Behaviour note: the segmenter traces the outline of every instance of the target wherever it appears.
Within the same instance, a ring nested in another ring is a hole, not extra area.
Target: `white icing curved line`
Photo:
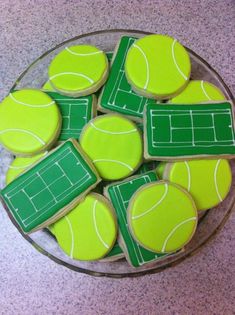
[[[9,94],[9,95],[12,100],[17,103],[28,107],[40,107],[38,108],[48,107],[54,104],[56,103],[53,101],[47,104],[37,104],[37,105],[25,103],[18,100],[12,95],[12,93]]]
[[[97,224],[96,221],[95,213],[96,209],[96,204],[99,202],[96,200],[94,201],[93,210],[93,218],[95,229],[96,232],[99,239],[104,246],[104,247],[109,248],[109,247],[102,238],[98,230]]]
[[[73,51],[68,47],[64,48],[70,53],[74,55],[81,56],[87,56],[99,54],[104,52],[103,51],[99,51],[88,53],[77,53]]]
[[[184,163],[186,167],[188,175],[188,185],[187,190],[190,191],[191,185],[191,177],[190,168],[187,161],[184,161]]]
[[[138,45],[134,44],[133,43],[133,47],[137,48],[141,53],[143,55],[146,65],[146,73],[147,73],[146,77],[146,81],[144,87],[144,89],[146,89],[148,85],[149,81],[149,75],[150,77],[149,70],[149,66],[147,58],[143,50]]]
[[[201,88],[203,92],[204,93],[208,100],[212,100],[207,93],[204,86],[204,82],[205,81],[201,80]]]
[[[11,129],[7,129],[0,131],[0,134],[3,134],[9,132],[16,131],[28,134],[35,138],[36,139],[42,144],[45,145],[46,143],[39,137],[33,133],[27,130],[20,129],[14,128],[9,128]]]
[[[166,238],[163,245],[162,250],[162,252],[165,252],[165,250],[167,243],[170,238],[175,232],[179,227],[186,223],[197,219],[196,217],[192,217],[190,218],[185,220],[180,223],[174,227],[167,237]]]
[[[11,169],[22,169],[27,168],[27,167],[32,165],[38,161],[35,161],[35,162],[20,166],[17,166],[9,165],[10,170]],[[43,157],[49,152],[47,151],[46,151],[39,160]]]
[[[219,192],[218,186],[217,183],[217,173],[219,165],[221,161],[221,159],[219,159],[216,164],[214,174],[214,182],[216,190],[217,195],[220,201],[222,202],[223,200]]]
[[[57,77],[65,75],[72,75],[85,78],[86,79],[91,83],[94,83],[94,80],[85,75],[81,73],[73,72],[63,72],[56,74],[50,77],[49,79],[50,81]]]
[[[132,220],[133,218],[134,220],[139,218],[145,215],[155,209],[158,205],[162,203],[162,202],[166,196],[168,192],[168,184],[163,185],[165,186],[165,190],[163,195],[160,200],[159,200],[150,208],[144,212],[138,215],[134,216],[132,216]]]
[[[90,123],[93,128],[99,131],[104,133],[118,135],[125,134],[129,134],[137,131],[137,129],[136,128],[129,131],[115,132],[105,130],[100,128],[96,126],[91,122],[92,123]]]
[[[117,160],[107,159],[97,159],[92,161],[94,162],[92,163],[103,162],[107,162],[116,163],[124,166],[130,170],[133,171],[133,168],[127,164],[123,162]]]
[[[74,247],[74,235],[71,223],[68,217],[66,215],[65,218],[68,224],[71,236],[71,245],[70,254],[70,258],[73,259]]]
[[[176,39],[175,39],[172,44],[172,57],[175,65],[177,69],[183,78],[186,80],[188,79],[187,77],[182,71],[177,63],[175,56],[174,47],[177,41]]]

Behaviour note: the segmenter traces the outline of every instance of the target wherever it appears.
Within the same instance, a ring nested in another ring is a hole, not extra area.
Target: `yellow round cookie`
[[[207,210],[217,205],[224,200],[230,190],[232,179],[231,167],[228,161],[224,159],[214,160],[199,160],[185,161],[172,163],[168,163],[165,169],[164,175],[164,179],[168,180],[179,185],[187,190],[192,196],[194,200],[198,210]]]
[[[108,75],[108,61],[105,53],[94,46],[88,45],[77,45],[75,46],[67,47],[58,54],[52,61],[49,67],[48,72],[49,80],[53,88],[63,94],[73,96],[82,96],[91,94],[97,91],[104,83]]]
[[[179,93],[187,84],[190,76],[191,66],[189,55],[185,48],[175,39],[166,35],[152,34],[139,39],[133,43],[128,52],[125,64],[125,73],[129,82],[134,90],[147,97],[162,99],[167,99]]]
[[[189,83],[183,91],[179,94],[170,100],[169,99],[169,103],[178,104],[190,104],[207,102],[214,101],[222,101],[226,99],[224,95],[220,89],[216,87],[216,86],[209,82],[201,80],[193,80],[189,82]]]
[[[61,126],[61,116],[58,108],[54,101],[46,94],[41,91],[33,89],[24,89],[11,93],[4,99],[0,105],[0,141],[3,146],[16,155],[34,155],[45,150],[53,144],[56,140],[58,138]]]
[[[165,181],[160,181],[153,183],[149,183],[141,187],[133,196],[130,201],[128,209],[128,219],[129,227],[133,236],[140,245],[151,251],[159,253],[167,253],[174,252],[180,249],[188,243],[192,237],[196,229],[197,223],[197,210],[194,202],[191,196],[183,189],[179,186]]]
[[[94,193],[90,193],[71,211],[65,216],[51,226],[50,229],[57,239],[59,245],[67,255],[69,255],[72,259],[83,260],[95,260],[100,259],[106,255],[112,248],[116,240],[117,234],[117,223],[111,206],[108,200],[101,195]]]
[[[46,152],[30,157],[16,157],[10,164],[6,174],[6,184],[8,184],[11,182],[22,173],[26,170],[28,169],[34,164],[42,158],[48,153]]]
[[[141,135],[136,125],[131,121],[117,114],[105,114],[107,115],[98,116],[87,124],[83,129],[80,138],[80,143],[83,150],[85,151],[92,161],[97,169],[101,177],[107,180],[115,180],[123,178],[133,173],[139,166],[142,160],[142,152],[143,152]]]

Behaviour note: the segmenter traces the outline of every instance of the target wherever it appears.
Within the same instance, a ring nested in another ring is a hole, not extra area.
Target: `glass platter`
[[[197,230],[191,242],[182,251],[149,264],[136,268],[131,267],[124,258],[114,262],[99,262],[101,261],[89,262],[79,261],[73,260],[60,249],[54,237],[45,229],[28,235],[24,235],[19,231],[25,239],[31,243],[37,250],[51,259],[60,264],[75,271],[95,276],[103,276],[119,278],[124,277],[130,277],[159,272],[165,269],[173,266],[181,262],[188,257],[193,256],[204,245],[215,236],[218,231],[223,227],[231,212],[235,201],[235,176],[233,176],[232,186],[229,194],[225,201],[218,206],[205,212],[200,214],[200,218]],[[40,88],[47,80],[47,68],[54,56],[68,45],[83,44],[89,44],[94,45],[107,52],[113,51],[120,37],[125,34],[136,37],[141,37],[149,33],[135,30],[104,30],[78,36],[64,42],[45,53],[32,63],[20,76],[16,81],[12,89],[20,89],[28,87],[35,88]],[[218,73],[203,59],[191,50],[187,48],[191,58],[192,66],[192,70],[191,79],[197,79],[206,80],[213,83],[222,90],[227,99],[233,100],[232,94]],[[2,156],[10,162],[12,158],[5,150]],[[235,172],[235,163],[232,159],[231,164],[233,175]],[[14,225],[14,220],[11,219]]]

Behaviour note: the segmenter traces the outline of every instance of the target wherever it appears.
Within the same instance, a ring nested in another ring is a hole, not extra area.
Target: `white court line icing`
[[[127,164],[123,162],[117,160],[109,159],[97,159],[92,161],[94,162],[92,163],[107,162],[116,163],[124,166],[130,170],[133,171],[133,168]]]
[[[90,123],[93,128],[99,131],[104,133],[116,135],[129,134],[137,131],[137,129],[136,128],[128,131],[116,132],[108,131],[103,129],[96,126],[91,122],[92,123]]]
[[[162,203],[162,202],[166,196],[168,192],[168,184],[163,185],[165,186],[165,190],[163,195],[160,200],[159,200],[150,208],[144,212],[138,215],[134,216],[132,216],[133,221],[134,220],[139,218],[145,215],[155,209],[158,205]]]
[[[214,174],[214,182],[216,190],[217,195],[220,201],[222,202],[223,200],[219,192],[217,181],[217,173],[219,165],[221,161],[221,159],[219,159],[216,164]]]
[[[191,177],[190,168],[187,161],[184,161],[184,163],[186,167],[188,175],[188,183],[187,190],[190,191],[191,185]]]
[[[14,97],[12,93],[10,93],[9,96],[13,101],[19,104],[29,107],[41,108],[48,107],[55,104],[55,102],[53,101],[47,104],[30,104],[22,102],[18,100]]]
[[[183,221],[174,227],[167,237],[165,241],[164,242],[162,249],[162,252],[165,252],[165,250],[167,243],[169,239],[179,227],[186,223],[197,219],[196,217],[192,217],[192,218],[187,219]]]
[[[15,131],[25,133],[30,135],[34,138],[38,140],[41,144],[45,145],[45,142],[39,137],[33,133],[27,130],[20,129],[14,128],[10,128],[8,129],[2,130],[1,129],[0,134],[8,133],[6,132],[11,132]]]
[[[204,86],[204,82],[205,81],[201,80],[201,88],[204,94],[207,98],[208,100],[212,100],[207,93]]]
[[[96,206],[98,202],[97,200],[94,201],[93,210],[93,218],[95,230],[98,237],[100,241],[104,246],[105,247],[108,249],[109,247],[102,238],[98,230],[97,224],[96,222],[96,218],[95,214],[96,210]]]
[[[174,48],[177,41],[176,39],[175,39],[172,44],[172,57],[175,65],[178,71],[185,80],[188,80],[187,76],[186,76],[180,68],[178,64],[177,63],[175,56]]]
[[[70,53],[77,56],[88,56],[92,55],[101,54],[103,53],[103,51],[99,51],[88,53],[78,53],[73,51],[68,47],[64,48]]]
[[[85,75],[81,73],[73,72],[62,72],[57,74],[56,74],[50,77],[49,79],[50,81],[57,77],[59,77],[65,75],[72,75],[85,78],[85,79],[91,83],[94,83],[94,80]]]
[[[149,70],[149,66],[147,58],[144,52],[139,46],[134,43],[133,46],[134,47],[138,49],[140,51],[144,58],[146,65],[146,81],[144,87],[144,89],[146,89],[149,83],[149,77],[150,75]]]
[[[70,254],[70,258],[73,259],[74,247],[74,235],[71,222],[70,221],[68,217],[66,215],[65,218],[68,224],[70,230],[71,238],[71,247]]]

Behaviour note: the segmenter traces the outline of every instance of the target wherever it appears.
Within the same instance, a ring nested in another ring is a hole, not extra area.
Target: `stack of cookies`
[[[73,259],[112,261],[124,256],[134,268],[158,260],[182,250],[194,235],[200,213],[217,205],[225,199],[230,189],[232,177],[228,159],[235,157],[234,117],[232,104],[215,85],[206,81],[190,80],[191,64],[188,52],[177,40],[168,36],[153,34],[139,39],[127,36],[121,38],[114,51],[106,53],[91,45],[80,45],[67,47],[54,57],[48,69],[48,80],[40,90],[30,88],[12,91],[0,104],[0,143],[15,156],[6,174],[6,186],[0,192],[1,200],[15,224],[25,233],[31,233],[43,228],[53,234],[62,250]]]

